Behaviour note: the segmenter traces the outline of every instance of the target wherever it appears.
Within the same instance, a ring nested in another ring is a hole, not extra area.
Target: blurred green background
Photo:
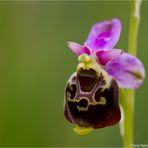
[[[103,129],[95,130],[88,135],[83,137],[76,135],[73,131],[73,127],[70,123],[66,121],[63,115],[63,110],[64,90],[65,84],[72,72],[75,71],[77,63],[77,57],[66,47],[66,42],[70,40],[80,43],[84,42],[92,25],[96,22],[117,17],[121,19],[123,28],[121,37],[116,47],[127,50],[128,29],[129,21],[129,1],[121,2],[106,2],[97,1],[97,2],[47,2],[16,2],[0,2],[0,146],[84,146],[113,146],[113,147],[122,145],[122,141],[119,133],[119,129],[118,125]],[[136,92],[134,129],[135,131],[135,144],[148,144],[148,131],[147,127],[148,123],[148,81],[146,78],[143,86]],[[144,64],[147,71],[148,68],[148,46],[147,42],[148,36],[148,20],[147,16],[148,12],[148,2],[143,2],[142,9],[142,15],[139,33],[138,56]]]

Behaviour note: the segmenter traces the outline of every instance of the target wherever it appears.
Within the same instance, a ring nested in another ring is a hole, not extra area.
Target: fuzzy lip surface
[[[80,83],[80,84],[82,91],[86,92],[91,91],[96,83],[98,82],[99,78],[96,71],[90,68],[89,70],[84,70],[82,67],[77,73],[77,78]]]
[[[79,89],[76,93],[74,100],[70,100],[69,101],[68,96],[66,96],[65,113],[65,117],[71,122],[81,127],[82,127],[103,128],[107,126],[110,126],[115,124],[119,121],[121,116],[120,112],[118,96],[119,94],[118,90],[118,86],[115,80],[112,80],[109,88],[104,89],[100,89],[101,87],[100,83],[97,83],[97,87],[95,87],[95,91],[91,92],[90,92],[89,96],[85,95],[86,94],[81,95],[81,91]],[[71,78],[73,82],[71,85],[79,83],[78,82],[77,75],[74,75],[75,79],[73,78]],[[105,98],[106,102],[105,104],[101,104],[97,103],[101,100],[102,97]],[[67,87],[71,87],[68,85],[67,84],[66,91],[70,88]],[[82,88],[77,88],[80,89]],[[79,97],[82,96],[84,97]]]

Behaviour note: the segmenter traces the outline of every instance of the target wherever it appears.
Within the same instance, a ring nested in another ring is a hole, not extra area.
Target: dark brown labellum
[[[115,80],[106,75],[102,72],[99,74],[94,70],[93,69],[85,70],[81,68],[78,72],[73,74],[69,80],[66,86],[65,101],[65,117],[71,122],[81,127],[103,128],[104,127],[113,125],[120,121],[121,114],[120,116],[119,99],[119,93],[118,86]]]

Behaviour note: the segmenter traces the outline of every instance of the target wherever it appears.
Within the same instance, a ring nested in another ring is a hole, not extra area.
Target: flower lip
[[[118,95],[118,86],[115,80],[113,78],[110,84],[111,84],[109,88],[102,89],[98,89],[100,88],[100,83],[97,83],[97,86],[95,86],[95,90],[93,91],[97,91],[99,90],[96,97],[101,99],[96,101],[93,99],[92,99],[94,96],[94,92],[91,91],[89,95],[88,96],[84,94],[81,96],[82,95],[80,89],[77,93],[74,99],[75,100],[69,100],[66,96],[65,101],[65,117],[71,122],[79,127],[86,128],[91,128],[93,129],[102,128],[116,124],[120,119],[121,115],[120,114],[120,110],[118,100],[119,102]],[[79,81],[76,78],[74,83],[76,83]],[[74,77],[69,78],[72,80],[73,78]],[[103,102],[100,101],[102,100]]]

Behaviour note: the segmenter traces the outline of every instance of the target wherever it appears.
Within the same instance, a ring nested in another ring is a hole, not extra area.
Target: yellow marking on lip
[[[104,97],[100,97],[100,101],[99,102],[95,101],[96,102],[90,102],[89,105],[99,105],[97,104],[102,105],[106,105],[106,98]]]
[[[71,99],[71,98],[68,97],[68,101],[74,102],[78,102],[81,101],[76,98]]]
[[[77,109],[80,111],[78,112],[83,111],[87,111],[89,106],[89,104],[87,107],[83,107],[77,106]]]
[[[106,105],[106,101],[107,102],[105,97],[100,97],[100,101],[98,102],[95,103],[97,104]]]
[[[88,104],[91,105],[98,105],[96,104],[106,105],[106,98],[104,97],[100,97],[100,101],[98,103],[97,101],[93,102],[88,102]],[[70,99],[72,98],[68,98],[68,101],[74,102],[78,102],[82,100],[82,99],[86,99],[88,101],[88,99],[84,98],[80,98],[79,100],[76,98]],[[69,93],[68,92],[68,94],[69,94]]]
[[[78,105],[77,104],[77,109],[80,111],[88,111],[89,106],[92,105],[92,106],[99,105],[106,105],[106,101],[107,102],[105,97],[101,97],[99,102],[94,101],[96,102],[88,102],[88,103],[87,107],[81,107]],[[79,101],[78,100],[78,102],[79,102]]]
[[[94,129],[90,127],[79,127],[77,124],[75,128],[74,126],[74,132],[78,134],[79,135],[84,136],[82,135],[86,135]]]
[[[68,101],[73,102],[77,102],[77,103],[81,101],[82,99],[86,99],[88,102],[88,103],[87,107],[81,107],[78,105],[77,104],[77,109],[80,111],[88,111],[89,106],[92,105],[92,106],[99,105],[106,105],[106,101],[107,102],[105,97],[100,97],[100,101],[98,103],[97,101],[93,102],[89,102],[87,98],[80,98],[79,100],[76,98],[70,99],[72,98],[68,97]]]

